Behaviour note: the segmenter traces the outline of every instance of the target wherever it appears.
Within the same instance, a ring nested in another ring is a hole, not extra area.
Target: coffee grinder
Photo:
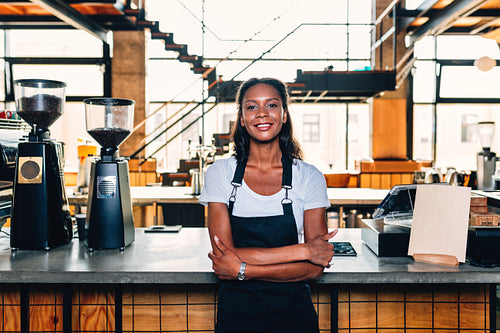
[[[14,80],[14,89],[16,109],[19,116],[23,118],[32,128],[28,135],[19,141],[16,162],[16,168],[14,180],[10,243],[12,250],[23,249],[45,249],[45,250],[68,243],[72,238],[72,222],[65,190],[63,163],[63,144],[50,139],[49,127],[62,115],[65,98],[65,82],[35,79]]]
[[[83,100],[85,104],[86,126],[87,131],[101,146],[100,155],[91,164],[87,213],[85,226],[86,232],[85,243],[90,251],[97,249],[111,249],[118,248],[122,251],[135,240],[135,236],[130,189],[128,163],[126,159],[119,157],[118,146],[130,135],[133,124],[135,102],[133,100],[112,98],[92,98]]]
[[[490,191],[495,190],[495,182],[492,177],[495,174],[496,154],[490,150],[494,137],[495,123],[491,121],[478,122],[479,139],[480,138],[482,149],[477,155],[477,190]]]

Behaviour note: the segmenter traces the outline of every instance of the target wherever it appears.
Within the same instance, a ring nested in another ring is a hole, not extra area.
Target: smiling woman
[[[318,318],[312,303],[307,280],[319,279],[333,256],[333,246],[327,242],[337,231],[328,233],[324,209],[329,206],[324,176],[316,167],[301,161],[302,151],[294,138],[288,108],[288,96],[286,86],[283,82],[273,78],[260,79],[252,78],[242,84],[236,97],[238,112],[233,133],[235,155],[228,159],[217,161],[208,168],[200,202],[208,206],[208,226],[213,251],[209,254],[214,272],[221,279],[218,303],[216,332],[290,332],[305,333],[318,332]]]

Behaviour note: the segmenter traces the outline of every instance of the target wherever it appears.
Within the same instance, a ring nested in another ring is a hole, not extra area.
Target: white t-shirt
[[[321,172],[314,166],[295,159],[292,165],[292,188],[288,192],[288,196],[293,202],[292,207],[297,226],[297,230],[299,237],[299,242],[303,241],[303,227],[304,211],[311,209],[323,207],[327,208],[330,206],[327,194],[325,178]],[[204,186],[200,195],[199,202],[204,205],[208,205],[209,202],[217,202],[229,204],[229,198],[233,189],[231,182],[233,178],[237,163],[236,159],[233,155],[231,158],[218,160],[208,167],[205,178]],[[241,217],[256,217],[282,215],[283,211],[281,201],[285,196],[285,191],[283,188],[278,192],[272,195],[266,196],[256,193],[247,186],[243,179],[242,186],[237,189],[236,195],[236,199],[233,210],[233,215]]]

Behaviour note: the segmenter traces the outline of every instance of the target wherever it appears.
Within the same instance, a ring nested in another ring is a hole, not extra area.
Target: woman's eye
[[[252,105],[250,105],[245,108],[248,110],[252,110],[256,109],[256,106]]]
[[[270,108],[274,108],[278,107],[278,104],[274,103],[272,103],[267,106]]]

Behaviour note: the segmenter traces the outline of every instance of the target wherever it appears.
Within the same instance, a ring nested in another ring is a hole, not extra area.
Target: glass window
[[[348,3],[349,9],[348,18],[350,23],[372,23],[372,0],[349,0]]]
[[[477,121],[478,116],[475,114],[462,114],[461,119],[461,142],[464,143],[472,143],[477,142],[477,127],[478,119]]]
[[[4,80],[5,74],[4,70],[5,62],[3,59],[0,59],[0,77],[1,78],[0,81],[0,100],[4,101],[5,99],[5,82]]]
[[[303,114],[303,139],[304,143],[320,142],[320,116],[320,114]]]
[[[414,66],[413,77],[413,94],[414,102],[419,103],[431,103],[435,101],[436,87],[436,65],[434,61],[416,61]]]
[[[420,59],[434,59],[435,57],[435,37],[431,36],[427,36],[415,43],[414,52],[414,54],[415,58]]]
[[[178,60],[149,60],[147,67],[147,89],[148,99],[152,101],[169,101],[175,97],[179,100],[185,101],[196,100],[198,101],[202,99],[202,81],[200,75],[195,75],[190,69],[188,64],[179,62]]]
[[[67,84],[66,91],[67,96],[103,96],[103,74],[101,66],[91,65],[13,65],[13,76],[15,80],[19,79],[36,78],[62,81]]]
[[[495,67],[487,72],[483,72],[472,66],[443,66],[441,70],[441,74],[440,97],[458,97],[481,98],[498,98],[500,95],[500,67]]]
[[[436,163],[438,166],[445,167],[453,166],[458,169],[467,170],[474,170],[477,168],[476,163],[477,154],[482,148],[478,138],[476,124],[472,123],[474,115],[477,121],[493,121],[497,124],[500,124],[500,105],[496,104],[437,104],[437,124],[436,133],[437,137],[436,154]],[[500,152],[500,128],[496,125],[494,138],[491,150],[495,152]],[[466,141],[462,141],[464,118],[469,123],[470,140]]]
[[[433,160],[433,138],[434,118],[433,105],[427,104],[422,105],[416,104],[414,107],[414,116],[413,123],[414,121],[413,138],[413,160]]]
[[[348,162],[347,169],[354,170],[355,161],[369,158],[370,156],[371,137],[370,109],[369,104],[348,104],[348,115],[349,113],[348,122],[348,156]]]
[[[442,59],[477,59],[483,56],[488,56],[494,59],[500,59],[500,51],[498,45],[495,40],[483,38],[480,36],[445,36],[437,36],[437,58]]]
[[[102,42],[85,31],[79,30],[10,30],[8,33],[10,44],[10,56],[17,57],[102,57]]]
[[[349,58],[366,59],[370,59],[371,28],[372,30],[372,26],[362,26],[351,25],[349,28]]]

